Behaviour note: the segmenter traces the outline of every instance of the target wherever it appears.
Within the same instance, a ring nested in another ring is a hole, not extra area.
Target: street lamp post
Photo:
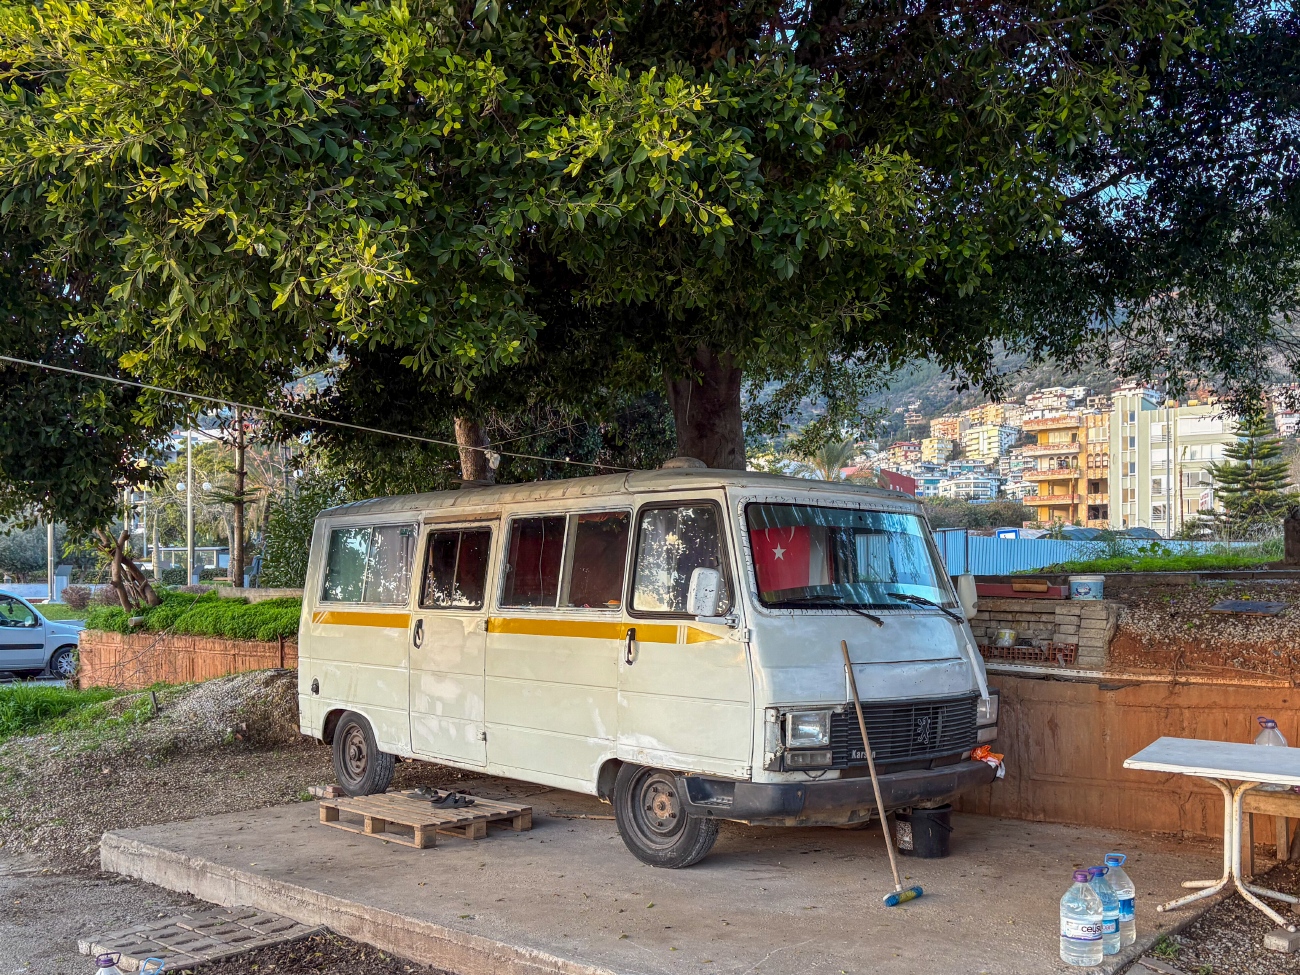
[[[186,558],[187,584],[194,584],[194,531],[193,488],[193,437],[192,430],[187,430],[186,498]]]

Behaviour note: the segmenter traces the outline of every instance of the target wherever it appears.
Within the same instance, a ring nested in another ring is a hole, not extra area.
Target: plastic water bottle
[[[1102,933],[1103,951],[1105,955],[1117,954],[1121,948],[1119,931],[1120,909],[1117,895],[1107,879],[1108,866],[1095,866],[1089,869],[1090,884],[1100,898],[1103,909],[1103,929]]]
[[[1074,883],[1060,901],[1060,958],[1071,966],[1086,967],[1099,965],[1103,959],[1103,908],[1101,899],[1090,884],[1090,875],[1088,870],[1076,870],[1073,875]]]
[[[117,953],[106,953],[98,955],[95,959],[96,969],[96,975],[122,975],[121,971],[118,966],[121,956]]]
[[[1104,861],[1110,871],[1106,878],[1119,900],[1120,916],[1119,920],[1120,946],[1125,947],[1134,943],[1136,938],[1135,911],[1135,886],[1122,866],[1126,861],[1126,855],[1121,853],[1110,853],[1105,856]]]
[[[1278,729],[1275,719],[1260,715],[1257,720],[1262,730],[1257,736],[1254,743],[1258,745],[1281,747],[1289,747],[1286,739]],[[1290,790],[1288,786],[1276,784],[1266,784],[1259,787],[1259,791],[1277,792]]]

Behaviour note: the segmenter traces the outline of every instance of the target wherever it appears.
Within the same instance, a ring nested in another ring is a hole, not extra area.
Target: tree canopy
[[[1296,8],[1262,0],[1005,0],[886,5],[845,2],[392,0],[173,0],[170,4],[0,0],[0,210],[8,227],[30,227],[56,275],[86,274],[99,298],[78,317],[83,334],[132,374],[192,389],[272,396],[293,372],[382,351],[476,418],[548,375],[560,396],[580,401],[605,388],[630,397],[660,389],[673,410],[679,449],[716,466],[742,466],[741,381],[782,380],[786,396],[852,390],[845,373],[869,374],[921,355],[994,390],[993,353],[1003,345],[1066,359],[1102,348],[1144,373],[1211,375],[1245,396],[1259,385],[1273,348],[1291,355],[1284,318],[1296,295],[1300,47]]]
[[[1236,442],[1225,449],[1225,461],[1211,466],[1217,499],[1224,509],[1215,517],[1226,534],[1240,536],[1261,532],[1273,535],[1278,529],[1280,520],[1297,503],[1297,496],[1290,482],[1287,459],[1283,455],[1283,445],[1270,418],[1260,415],[1244,417],[1238,424]]]

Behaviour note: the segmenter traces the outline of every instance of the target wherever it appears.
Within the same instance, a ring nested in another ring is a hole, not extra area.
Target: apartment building
[[[941,463],[947,461],[952,455],[957,443],[955,439],[931,436],[920,440],[920,458],[922,462],[935,463]]]
[[[999,457],[1022,436],[1020,429],[1012,426],[992,424],[984,424],[970,427],[963,436],[962,440],[965,457],[992,463],[995,463]]]
[[[1083,425],[1083,440],[1082,463],[1085,479],[1085,501],[1086,509],[1083,521],[1086,527],[1106,529],[1110,527],[1110,432],[1111,416],[1109,398],[1105,398],[1107,409],[1087,412],[1082,415]]]
[[[1080,385],[1075,387],[1046,387],[1029,394],[1025,397],[1025,409],[1029,418],[1039,418],[1055,413],[1066,412],[1080,408],[1088,395],[1088,388]]]
[[[919,462],[921,458],[921,444],[917,441],[903,441],[892,444],[879,454],[881,466],[895,470],[899,470]]]
[[[1236,420],[1214,401],[1189,400],[1185,405],[1165,400],[1155,390],[1127,387],[1115,392],[1111,428],[1111,528],[1149,527],[1167,536],[1178,532],[1185,522],[1214,509],[1216,503],[1211,466],[1224,461],[1226,448],[1236,441]]]
[[[1085,433],[1083,418],[1077,411],[1024,421],[1024,432],[1037,435],[1037,443],[1023,447],[1024,456],[1035,459],[1037,468],[1024,472],[1023,479],[1037,485],[1037,495],[1025,502],[1036,509],[1037,520],[1044,524],[1060,521],[1068,524],[1083,523],[1086,516],[1086,503],[1081,483],[1083,472],[1080,463]]]
[[[930,421],[930,437],[945,439],[955,442],[961,442],[963,435],[971,425],[969,419],[961,415],[945,415]]]
[[[960,415],[968,420],[971,427],[980,426],[1004,426],[1019,427],[1026,408],[1022,404],[1010,403],[988,403],[963,411]]]
[[[938,486],[938,496],[964,500],[981,501],[991,500],[997,497],[999,486],[999,479],[993,475],[974,473],[966,473],[941,481]]]

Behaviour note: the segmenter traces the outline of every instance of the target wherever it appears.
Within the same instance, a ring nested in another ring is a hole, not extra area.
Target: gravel
[[[198,975],[248,975],[252,973],[283,975],[406,975],[413,972],[422,975],[449,975],[442,971],[396,958],[370,946],[357,943],[327,932],[294,942],[256,950],[226,961],[204,966],[197,970]]]
[[[1277,927],[1256,908],[1235,894],[1212,906],[1207,913],[1170,939],[1177,952],[1172,964],[1192,975],[1295,975],[1300,972],[1300,953],[1287,955],[1263,948],[1263,936]],[[1258,885],[1293,894],[1300,894],[1300,863],[1283,863],[1255,880]],[[1277,901],[1267,902],[1287,917],[1286,906]]]
[[[1125,606],[1110,646],[1108,665],[1118,670],[1247,677],[1297,678],[1293,648],[1300,644],[1300,583],[1230,580],[1205,582],[1195,585],[1144,587],[1109,591],[1109,576],[1107,598],[1123,602]],[[1209,612],[1209,607],[1224,599],[1288,603],[1288,608],[1274,617]]]

